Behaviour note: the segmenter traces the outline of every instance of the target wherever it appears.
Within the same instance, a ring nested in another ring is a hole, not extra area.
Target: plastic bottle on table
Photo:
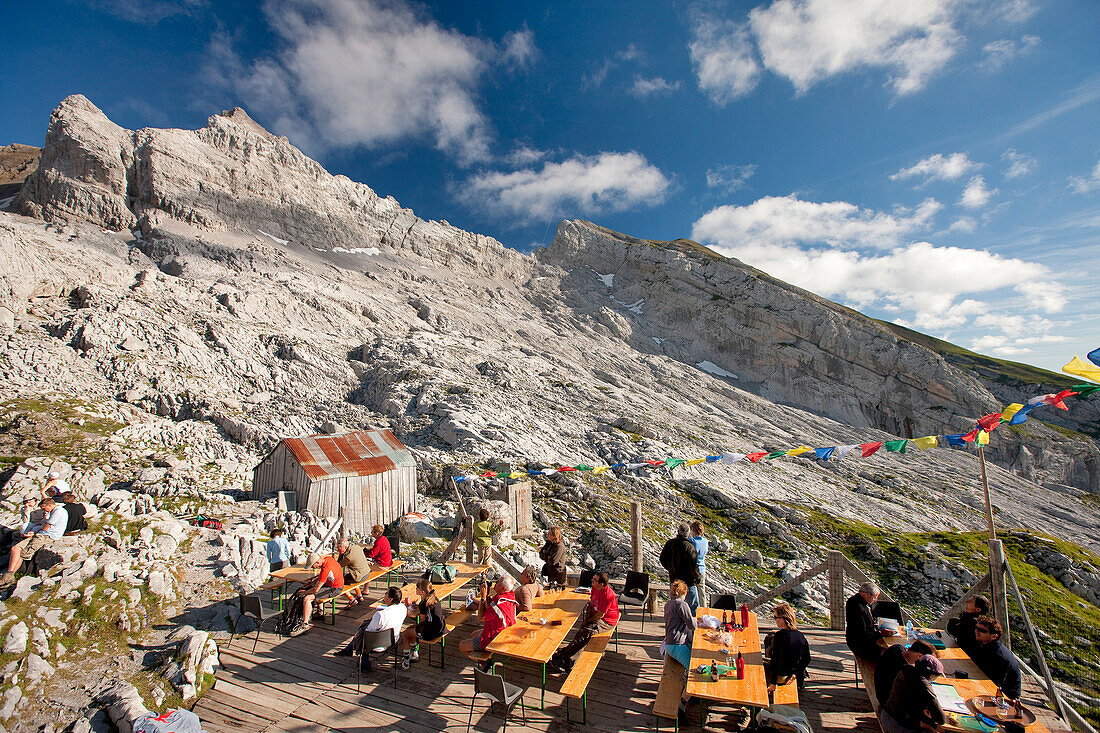
[[[739,649],[737,656],[736,663],[737,679],[742,680],[745,676],[745,662],[742,654]]]
[[[747,628],[749,624],[749,619],[748,617],[749,611],[746,603],[742,603],[740,609],[740,624],[743,628]]]
[[[912,641],[915,637],[914,627],[911,620],[906,622],[906,636],[907,640]]]

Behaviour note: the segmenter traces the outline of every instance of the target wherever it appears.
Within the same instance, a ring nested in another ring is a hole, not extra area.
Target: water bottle
[[[915,637],[914,628],[912,621],[911,620],[906,622],[906,637],[908,641],[912,641]]]

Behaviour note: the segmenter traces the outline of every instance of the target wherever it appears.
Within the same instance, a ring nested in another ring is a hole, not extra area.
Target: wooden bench
[[[427,645],[428,657],[428,662],[429,666],[433,666],[431,663],[431,648],[438,645],[440,649],[440,660],[439,669],[443,669],[445,664],[445,652],[446,636],[456,628],[464,623],[473,614],[470,610],[463,608],[454,611],[448,614],[445,619],[445,626],[443,632],[440,636],[433,639],[421,639],[420,643]],[[487,661],[492,655],[487,655],[484,661]]]
[[[855,659],[855,665],[858,676],[861,676],[863,680],[863,685],[869,697],[876,719],[881,729],[880,706],[877,696],[874,679],[874,666],[857,657]]]
[[[373,570],[362,580],[358,582],[344,585],[339,592],[331,597],[319,602],[323,614],[324,603],[330,603],[332,624],[335,625],[336,601],[342,594],[347,600],[349,606],[353,592],[365,587],[369,592],[370,583],[382,576],[397,572],[405,562],[401,560],[394,560],[391,566]]]
[[[593,635],[577,658],[570,672],[562,686],[560,692],[566,698],[567,720],[573,722],[570,716],[569,699],[581,699],[583,708],[583,723],[587,725],[587,687],[615,631],[615,627],[606,631]]]
[[[678,661],[669,656],[665,656],[663,672],[653,707],[656,723],[656,727],[659,731],[661,718],[670,719],[674,722],[674,729],[678,731],[678,714],[681,698],[686,685],[687,670]]]
[[[797,677],[791,676],[787,682],[777,686],[772,695],[772,705],[783,705],[797,708],[799,705]]]

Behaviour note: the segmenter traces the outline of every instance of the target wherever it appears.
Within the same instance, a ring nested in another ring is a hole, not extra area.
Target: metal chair
[[[591,588],[592,580],[597,571],[595,570],[585,570],[580,573],[577,588],[585,588],[583,587]]]
[[[645,613],[649,592],[649,574],[641,572],[629,571],[625,580],[623,592],[618,595],[618,602],[621,609],[625,605],[638,607],[641,611],[641,629],[644,634]]]
[[[900,606],[897,602],[884,600],[880,600],[873,605],[871,611],[873,617],[882,618],[888,618],[896,620],[899,624],[903,624],[903,614]]]
[[[737,610],[739,606],[736,595],[730,594],[725,594],[723,595],[719,595],[711,601],[711,608],[721,610]]]
[[[475,666],[474,671],[475,678],[474,693],[471,699],[470,712],[468,722],[467,733],[471,730],[475,701],[479,695],[489,698],[490,702],[489,711],[496,702],[505,706],[503,733],[507,730],[508,717],[512,709],[518,701],[521,708],[524,726],[526,726],[525,706],[522,701],[525,689],[504,681],[503,676],[482,671]]]
[[[398,672],[398,666],[397,631],[393,629],[386,629],[375,631],[365,631],[360,634],[356,643],[355,650],[357,657],[357,692],[359,692],[363,658],[368,656],[375,650],[380,650],[384,653],[392,648],[393,652],[393,667],[394,673],[393,682],[394,688],[397,688]]]
[[[239,593],[239,599],[240,615],[254,619],[256,623],[256,634],[252,651],[254,655],[263,623],[269,619],[276,618],[282,614],[280,610],[270,605],[265,605],[259,595]],[[237,621],[233,621],[231,637],[227,646],[231,646],[233,640],[236,635]]]

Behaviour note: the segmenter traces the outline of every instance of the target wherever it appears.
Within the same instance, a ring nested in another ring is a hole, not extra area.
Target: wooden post
[[[636,501],[630,501],[630,529],[632,553],[632,568],[634,572],[643,572],[642,532],[641,531],[641,510],[640,503]]]
[[[1011,650],[1011,640],[1010,627],[1005,580],[1005,570],[1006,566],[1002,542],[996,539],[989,539],[988,544],[992,602],[995,616],[1003,628],[1003,632],[1000,641]]]
[[[981,476],[987,515],[987,520],[990,539],[996,539],[996,535],[987,478],[986,468],[986,464],[984,456],[984,447],[979,445],[978,452],[980,462]]]
[[[844,555],[840,551],[828,550],[826,559],[828,576],[829,592],[830,626],[831,630],[845,630],[845,602],[843,581],[844,577]]]
[[[340,526],[341,526],[339,538],[342,542],[347,539],[347,532],[346,521],[345,508],[342,504],[339,508],[339,512]]]
[[[1011,586],[1014,596],[1019,607],[1024,625],[1036,654],[1036,658],[1047,685],[1048,696],[1059,716],[1068,721],[1061,699],[1058,695],[1042,649],[1039,644],[1036,632],[1031,622],[1022,596],[1017,585],[1009,565],[1005,562],[1004,567],[1005,574]]]
[[[463,529],[466,545],[466,562],[472,565],[475,561],[475,546],[473,532],[473,518],[467,514],[464,519]]]

